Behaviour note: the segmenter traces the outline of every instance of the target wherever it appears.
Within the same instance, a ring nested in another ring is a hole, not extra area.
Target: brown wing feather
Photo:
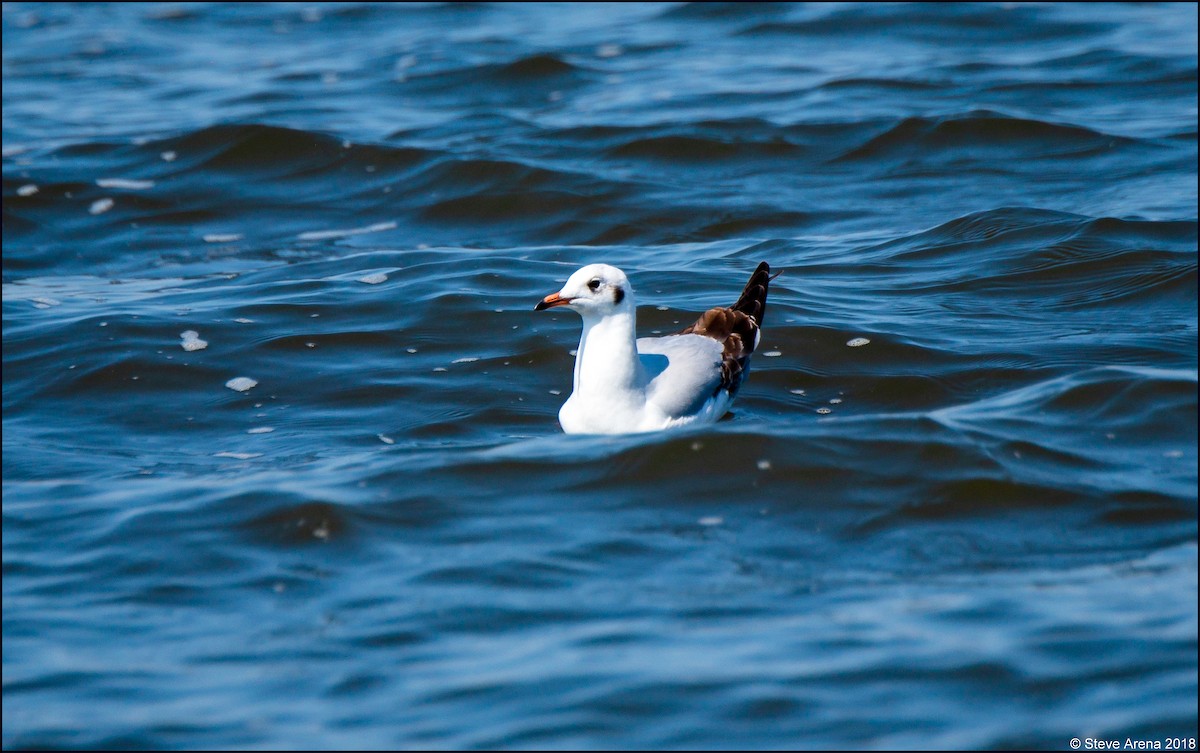
[[[721,370],[722,377],[719,389],[726,389],[732,396],[736,393],[745,376],[749,361],[758,341],[758,335],[764,313],[770,278],[769,267],[765,261],[758,266],[736,303],[731,307],[718,307],[710,309],[700,316],[696,322],[677,334],[694,334],[708,337],[722,343],[723,350]]]

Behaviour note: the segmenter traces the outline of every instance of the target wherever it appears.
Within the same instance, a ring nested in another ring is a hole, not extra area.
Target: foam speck
[[[370,225],[366,227],[341,230],[308,231],[298,235],[299,240],[323,240],[383,231],[393,229],[397,227],[397,222],[384,222]]]
[[[264,434],[273,432],[275,429],[272,427],[258,427],[252,428],[247,431],[248,434]]]
[[[142,190],[151,188],[155,185],[153,180],[143,180],[116,178],[102,178],[96,180],[96,185],[102,188],[108,188],[130,190]]]
[[[833,411],[830,408],[822,407],[816,410],[817,413],[823,415],[829,414]]]
[[[219,452],[214,454],[214,457],[238,459],[241,460],[245,460],[263,456],[262,453],[250,453],[228,452]]]
[[[781,351],[768,351],[763,353],[763,357],[779,357],[782,355]]]
[[[88,212],[93,215],[98,215],[108,211],[114,206],[114,201],[110,198],[102,198],[93,202],[90,206]]]
[[[698,523],[703,526],[709,527],[723,525],[723,518],[718,516],[707,516],[699,519]]]
[[[378,439],[382,442],[386,444],[391,445],[395,443],[395,440],[389,437],[382,434],[377,434]]]
[[[452,364],[468,363],[477,361],[480,359],[477,357],[463,357],[452,361]]]
[[[38,193],[39,189],[37,185],[33,184],[27,184],[19,187],[17,190],[17,195],[24,197],[30,196]]]
[[[386,281],[388,279],[388,275],[384,273],[372,273],[359,278],[358,281],[367,284],[379,284]]]
[[[165,151],[160,154],[160,158],[166,162],[170,162],[174,161],[177,157],[177,153],[174,151]]]
[[[222,234],[215,233],[211,234],[205,234],[203,237],[204,242],[209,243],[226,243],[240,240],[244,237],[242,234],[232,233],[228,233]]]
[[[252,378],[242,377],[238,377],[230,380],[225,383],[226,387],[235,391],[244,392],[256,386],[258,382]]]
[[[846,344],[847,346],[852,347],[860,347],[869,344],[870,340],[864,337],[860,337],[849,340]]]
[[[208,342],[199,338],[198,332],[193,330],[188,330],[180,333],[181,341],[181,346],[184,350],[189,352],[203,349],[208,346]]]

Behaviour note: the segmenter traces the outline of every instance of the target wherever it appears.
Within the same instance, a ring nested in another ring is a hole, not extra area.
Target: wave
[[[1010,207],[969,214],[922,232],[867,249],[862,256],[885,269],[894,269],[898,279],[910,279],[923,293],[963,293],[979,298],[994,296],[1025,298],[1036,296],[1058,308],[1076,309],[1116,305],[1165,305],[1185,301],[1196,285],[1197,263],[1194,255],[1198,228],[1194,221],[1154,221],[1112,218],[1092,218],[1032,208]]]
[[[732,143],[715,139],[680,135],[669,135],[630,140],[608,151],[611,157],[653,159],[672,161],[743,160],[752,159],[777,159],[795,154],[799,151],[794,145],[782,140],[766,142],[740,142]]]
[[[983,110],[960,115],[938,118],[908,117],[867,142],[836,157],[833,162],[846,162],[916,156],[927,158],[950,152],[977,154],[989,149],[1016,150],[1029,157],[1078,156],[1128,146],[1137,142],[1129,138],[1102,133],[1085,127],[1012,117],[989,111]]]
[[[1027,45],[1034,41],[1082,39],[1099,35],[1112,28],[1111,24],[1100,21],[1071,21],[1060,19],[1046,9],[1029,6],[1001,7],[943,8],[930,3],[910,6],[885,7],[874,13],[863,14],[850,7],[836,8],[821,15],[812,14],[808,17],[765,21],[736,31],[740,37],[805,36],[823,39],[852,36],[895,35],[922,41],[959,42],[974,44],[1017,42]]]

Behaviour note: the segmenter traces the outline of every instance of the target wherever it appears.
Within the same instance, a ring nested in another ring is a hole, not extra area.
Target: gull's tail
[[[753,317],[759,328],[763,326],[769,283],[773,278],[770,274],[770,267],[765,261],[760,263],[750,278],[745,288],[736,303],[732,305],[732,309]]]

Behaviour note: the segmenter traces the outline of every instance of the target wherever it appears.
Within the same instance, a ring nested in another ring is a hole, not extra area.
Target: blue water
[[[1195,4],[207,5],[7,4],[3,8],[3,747],[294,748],[1066,748],[1071,738],[1166,740],[1197,737],[1197,16]],[[763,340],[729,418],[713,426],[627,437],[563,436],[555,418],[569,391],[580,320],[571,312],[530,310],[580,265],[601,260],[624,268],[638,294],[640,334],[676,332],[708,306],[730,304],[761,260],[776,270]],[[245,393],[224,386],[237,376],[258,382]]]

